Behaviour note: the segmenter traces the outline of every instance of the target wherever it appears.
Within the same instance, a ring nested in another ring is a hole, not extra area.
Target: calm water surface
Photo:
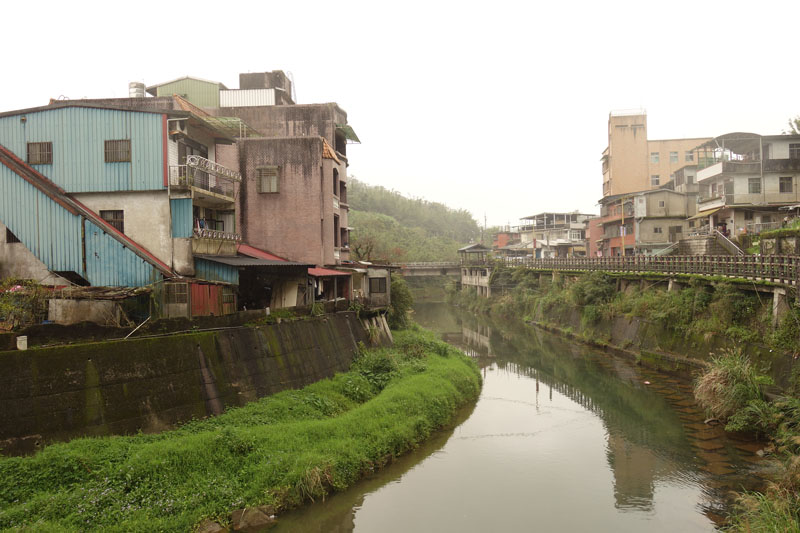
[[[442,431],[420,448],[347,491],[280,517],[276,532],[536,531],[683,532],[713,531],[725,509],[725,497],[730,490],[760,485],[757,451],[761,444],[735,440],[704,424],[702,411],[692,401],[690,380],[643,369],[627,361],[527,328],[513,328],[468,315],[443,304],[426,304],[416,307],[416,320],[475,357],[485,381],[478,403],[462,412],[453,427]]]

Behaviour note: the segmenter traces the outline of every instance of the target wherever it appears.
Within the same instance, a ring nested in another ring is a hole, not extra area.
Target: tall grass
[[[0,527],[44,531],[188,531],[205,517],[226,523],[233,509],[267,504],[282,510],[346,487],[393,456],[407,451],[450,420],[458,407],[478,396],[481,375],[472,361],[428,333],[414,329],[396,333],[395,348],[363,352],[350,371],[296,391],[286,391],[209,419],[191,422],[176,430],[154,435],[85,439],[49,446],[35,456],[24,458],[0,458]]]

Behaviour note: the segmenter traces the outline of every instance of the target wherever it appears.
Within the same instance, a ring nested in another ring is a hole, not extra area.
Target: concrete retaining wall
[[[225,407],[242,405],[257,398],[287,389],[301,387],[349,368],[359,342],[369,343],[367,331],[353,313],[339,313],[334,315],[252,328],[244,327],[123,341],[112,341],[15,351],[0,352],[0,445],[5,453],[28,453],[50,440],[64,440],[81,435],[101,435],[159,431],[186,420],[220,413]]]

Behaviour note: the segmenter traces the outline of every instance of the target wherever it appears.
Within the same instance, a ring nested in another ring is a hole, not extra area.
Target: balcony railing
[[[187,188],[192,187],[233,199],[235,195],[234,182],[241,182],[241,174],[209,160],[195,155],[191,155],[187,157],[185,165],[170,166],[170,186],[174,188]]]
[[[216,230],[204,229],[195,228],[193,231],[194,237],[221,240],[228,240],[237,242],[241,241],[241,235],[237,233],[232,233],[221,231]]]
[[[777,229],[781,227],[781,222],[765,222],[763,223],[747,223],[745,227],[748,235],[756,235],[762,232]]]

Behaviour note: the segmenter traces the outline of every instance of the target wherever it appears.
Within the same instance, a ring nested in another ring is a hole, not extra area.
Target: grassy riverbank
[[[433,334],[414,328],[395,333],[395,347],[362,351],[350,371],[299,390],[279,393],[210,419],[192,422],[178,429],[155,435],[85,439],[50,446],[31,458],[0,458],[0,528],[27,528],[34,531],[189,531],[206,517],[227,524],[232,510],[266,504],[279,511],[345,488],[395,455],[406,452],[450,420],[459,407],[477,398],[481,377],[474,363],[456,349],[436,339]]]

